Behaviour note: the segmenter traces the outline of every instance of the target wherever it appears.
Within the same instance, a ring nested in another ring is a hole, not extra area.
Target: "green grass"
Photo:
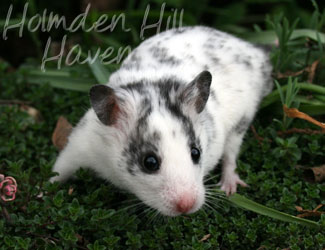
[[[290,107],[296,107],[312,115],[318,115],[317,119],[324,121],[325,108],[325,84],[323,48],[324,12],[315,8],[314,12],[305,12],[292,8],[293,15],[285,9],[292,1],[280,2],[269,11],[281,8],[287,17],[270,15],[265,23],[255,16],[259,26],[255,26],[256,31],[245,32],[250,28],[243,24],[243,18],[251,16],[240,11],[240,7],[247,8],[249,4],[231,4],[222,10],[204,3],[193,6],[182,1],[174,1],[174,6],[187,6],[187,24],[194,24],[204,16],[218,13],[219,17],[209,20],[208,25],[230,31],[251,41],[274,45],[274,38],[279,37],[279,47],[273,46],[271,57],[276,72],[298,71],[308,66],[316,60],[321,60],[312,84],[306,83],[308,76],[306,72],[296,77],[277,79],[279,86],[262,102],[260,110],[253,124],[262,141],[257,140],[250,129],[246,135],[238,163],[238,172],[250,187],[240,189],[238,195],[232,197],[230,201],[216,198],[211,208],[207,207],[192,215],[173,218],[155,216],[129,194],[122,192],[103,180],[96,178],[93,173],[83,170],[78,171],[78,178],[62,185],[49,183],[48,179],[52,176],[51,169],[58,153],[51,143],[51,136],[59,115],[65,116],[75,125],[89,106],[87,91],[92,84],[105,82],[105,76],[116,69],[117,65],[103,66],[98,64],[88,65],[79,65],[57,71],[54,64],[49,64],[46,73],[41,73],[34,60],[27,61],[16,70],[12,71],[8,62],[0,60],[0,73],[1,83],[0,100],[26,100],[42,114],[42,122],[36,122],[16,105],[0,105],[0,173],[17,178],[18,190],[16,201],[0,204],[0,249],[140,249],[171,249],[257,249],[261,247],[265,249],[321,249],[325,247],[325,217],[307,218],[318,223],[320,227],[284,222],[262,215],[267,210],[254,202],[294,216],[298,214],[294,206],[312,209],[324,202],[325,186],[321,184],[312,184],[305,181],[302,170],[296,168],[297,164],[307,167],[324,164],[325,154],[325,135],[291,134],[280,137],[277,132],[296,127],[318,129],[305,121],[288,119],[283,116],[281,105],[286,104]],[[98,37],[105,46],[129,45],[124,34],[117,33],[111,36]],[[141,11],[134,9],[135,1],[128,1],[128,7],[135,24],[141,20]],[[85,41],[85,49],[96,48],[97,44],[88,35],[79,34]],[[238,19],[221,21],[220,13],[237,11]],[[214,171],[208,184],[216,184],[220,176],[220,168]],[[269,210],[269,215],[279,219],[285,218],[273,210]],[[135,38],[130,42],[134,47],[139,41]],[[205,235],[210,235],[205,241],[201,240]],[[91,18],[95,18],[100,13],[94,13]],[[298,16],[300,21],[293,23]],[[143,6],[146,1],[140,1]]]

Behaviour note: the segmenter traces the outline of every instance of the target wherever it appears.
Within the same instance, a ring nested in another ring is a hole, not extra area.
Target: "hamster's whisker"
[[[158,212],[156,217],[153,223],[157,224],[155,223],[159,222],[160,224],[163,220],[164,222],[164,217],[166,216],[162,215],[159,211],[156,212]]]
[[[205,187],[215,187],[219,186],[215,183],[210,183],[212,184],[204,184]]]
[[[213,196],[213,197],[217,197],[221,199],[227,199],[226,195],[223,193],[215,192],[215,190],[206,189],[206,194]]]
[[[207,193],[205,196],[207,201],[210,201],[208,202],[212,203],[217,206],[220,207],[225,208],[222,205],[227,201],[229,200],[225,199],[225,197],[221,197],[215,196],[212,194]],[[219,203],[216,203],[217,202]]]
[[[220,199],[216,199],[215,197],[206,197],[207,201],[210,201],[208,202],[212,203],[216,206],[224,208],[224,204],[225,204],[224,200]]]
[[[153,225],[155,220],[156,220],[159,214],[160,214],[158,210],[155,210],[153,209],[150,219],[148,221],[149,226],[151,223]]]
[[[204,203],[201,209],[201,210],[207,217],[208,213],[207,212],[209,211],[207,205],[206,207]]]
[[[216,184],[207,184],[209,185],[205,184],[205,186],[204,184],[205,188],[212,190],[216,191],[215,192],[220,190],[220,187]]]
[[[217,213],[219,213],[219,212],[213,205],[215,204],[211,203],[213,202],[207,201],[204,203],[204,207],[205,206],[213,211]],[[222,209],[223,208],[217,207],[218,209]]]
[[[216,200],[208,199],[205,201],[211,205],[214,205],[212,206],[219,208],[217,209],[222,209],[225,208],[221,205],[223,204],[217,203],[214,201]]]
[[[121,209],[125,210],[128,209],[133,208],[140,205],[144,205],[144,203],[143,202],[138,200],[138,202],[134,204],[129,205]]]
[[[221,199],[216,198],[212,196],[211,197],[207,197],[207,201],[211,203],[209,204],[213,204],[213,206],[217,206],[219,208],[225,209],[224,208],[225,201]]]
[[[141,201],[140,201],[135,204],[130,205],[123,208],[118,211],[119,213],[126,212],[130,212],[131,209],[134,209],[131,213],[135,214],[141,209],[147,206]]]
[[[130,203],[136,201],[141,201],[137,198],[132,198],[134,199],[127,199],[123,201],[118,202],[121,204]]]
[[[144,216],[144,217],[148,216],[149,212],[154,209],[150,207],[147,207],[147,208],[142,211],[142,212],[137,215],[138,219],[139,218],[142,216]]]
[[[214,175],[210,176],[208,178],[204,179],[203,183],[204,181],[204,183],[209,181],[218,177],[217,175]]]

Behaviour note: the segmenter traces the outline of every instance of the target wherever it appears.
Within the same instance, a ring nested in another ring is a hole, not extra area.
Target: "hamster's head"
[[[113,89],[104,85],[95,85],[90,92],[91,104],[103,128],[111,135],[110,144],[114,149],[114,159],[106,159],[113,163],[114,177],[111,181],[116,185],[126,189],[133,193],[142,201],[149,206],[168,216],[174,216],[196,212],[205,203],[205,191],[203,179],[205,173],[204,159],[207,149],[204,116],[206,103],[209,97],[211,80],[212,76],[209,72],[204,71],[188,84],[181,84],[172,80],[166,80],[154,83],[145,81],[126,85]]]

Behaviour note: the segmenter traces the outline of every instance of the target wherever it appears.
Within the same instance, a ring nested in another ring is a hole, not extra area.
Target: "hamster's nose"
[[[190,211],[193,207],[196,201],[192,194],[184,194],[177,200],[176,205],[176,210],[181,213],[186,213]]]

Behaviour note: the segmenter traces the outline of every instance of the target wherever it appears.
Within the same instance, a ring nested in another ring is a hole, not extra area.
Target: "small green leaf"
[[[65,191],[61,190],[54,196],[53,201],[54,205],[58,207],[61,207],[64,200],[64,192]]]

